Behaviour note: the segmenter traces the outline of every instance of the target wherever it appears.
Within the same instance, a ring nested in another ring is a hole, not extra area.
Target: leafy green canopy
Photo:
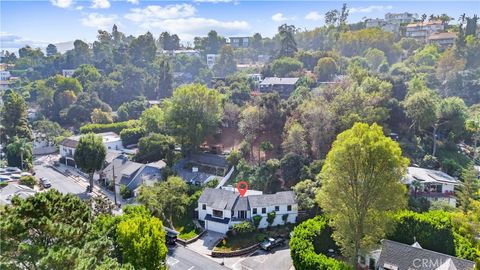
[[[332,230],[328,225],[328,221],[323,216],[318,216],[302,223],[295,228],[289,244],[294,267],[297,269],[312,270],[348,270],[353,269],[346,264],[324,255],[329,249],[337,249],[336,245],[331,236]]]

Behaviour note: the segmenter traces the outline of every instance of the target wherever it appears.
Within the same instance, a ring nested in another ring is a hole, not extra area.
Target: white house
[[[413,196],[423,197],[432,202],[435,201],[445,201],[455,208],[456,205],[456,199],[454,191],[455,187],[462,183],[446,173],[440,171],[421,168],[413,167],[408,167],[406,176],[404,177],[403,181],[408,187],[410,195]]]
[[[81,135],[77,135],[63,139],[59,146],[59,150],[60,154],[65,160],[65,165],[74,165],[74,157],[75,149],[77,146],[80,139]],[[95,134],[102,137],[103,142],[108,151],[110,149],[115,150],[119,150],[123,149],[123,145],[120,136],[113,132],[107,132],[103,133]]]
[[[444,31],[445,26],[443,22],[441,21],[429,21],[425,22],[420,22],[408,24],[406,27],[406,37],[409,37],[418,39],[423,41],[427,41],[427,37],[433,33],[440,32]]]
[[[256,192],[251,192],[242,197],[233,189],[216,189],[206,188],[203,192],[198,201],[198,218],[205,222],[205,229],[221,233],[225,233],[235,224],[248,220],[252,221],[254,216],[259,216],[263,218],[260,221],[259,228],[265,228],[269,225],[267,221],[267,215],[271,212],[275,212],[276,216],[272,224],[274,226],[284,224],[284,217],[287,223],[295,223],[298,213],[298,207],[293,191],[285,191],[274,194],[260,194]]]
[[[75,72],[75,69],[63,69],[62,71],[62,75],[65,77],[72,77]]]
[[[208,68],[211,69],[212,69],[216,62],[219,57],[219,54],[207,54],[206,56],[206,60]]]

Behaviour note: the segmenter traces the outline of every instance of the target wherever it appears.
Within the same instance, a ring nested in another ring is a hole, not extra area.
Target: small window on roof
[[[202,210],[206,210],[206,204],[202,204]]]

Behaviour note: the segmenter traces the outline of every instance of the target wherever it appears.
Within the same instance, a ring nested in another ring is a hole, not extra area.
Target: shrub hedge
[[[138,126],[138,121],[136,120],[128,120],[130,121],[112,123],[108,124],[87,124],[83,126],[80,129],[80,134],[93,133],[114,132],[118,134],[123,130],[129,128],[133,128]]]
[[[332,230],[327,224],[327,220],[321,216],[316,217],[308,220],[295,227],[290,243],[291,255],[295,269],[312,270],[353,270],[348,264],[326,256],[321,252],[325,252],[329,249],[336,249],[335,243],[331,237]]]
[[[145,132],[143,128],[139,127],[134,127],[136,128],[126,128],[122,130],[119,134],[122,140],[123,145],[126,146],[139,143],[140,138],[142,138],[145,134]]]

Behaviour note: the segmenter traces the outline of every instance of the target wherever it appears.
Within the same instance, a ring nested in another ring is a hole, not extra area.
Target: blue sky
[[[110,29],[115,22],[121,31],[127,34],[138,35],[150,30],[156,38],[163,30],[178,34],[183,42],[192,41],[195,36],[205,35],[210,29],[214,29],[224,36],[239,35],[251,35],[259,31],[263,36],[272,36],[280,24],[287,23],[301,28],[310,29],[323,25],[323,14],[330,9],[340,9],[343,1],[259,1],[225,0],[163,1],[141,0],[55,0],[23,1],[1,0],[0,5],[0,49],[18,48],[26,44],[37,46],[80,39],[90,42],[94,41],[98,29]],[[438,14],[445,13],[457,18],[463,13],[469,15],[480,14],[480,1],[346,1],[350,11],[349,22],[356,22],[366,18],[383,17],[385,13],[406,11],[421,14]]]

